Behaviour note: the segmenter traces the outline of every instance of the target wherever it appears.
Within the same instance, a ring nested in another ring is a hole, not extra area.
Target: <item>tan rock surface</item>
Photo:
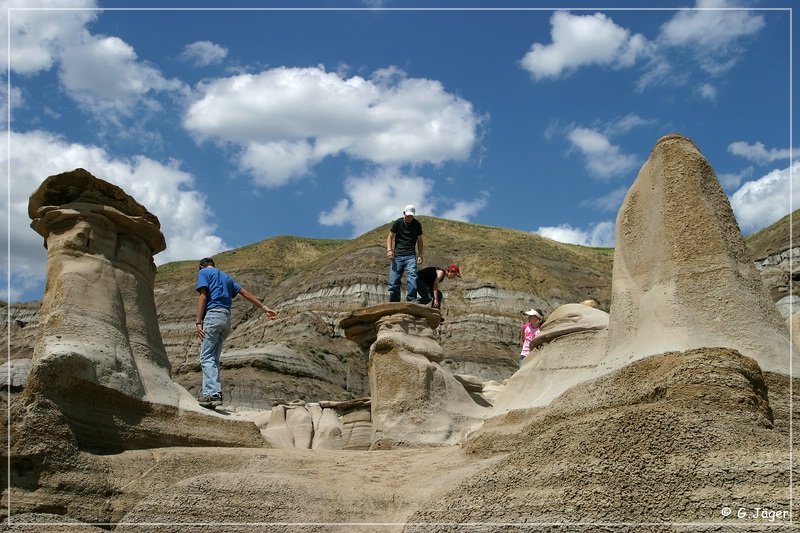
[[[354,451],[158,447],[106,455],[52,455],[69,463],[62,472],[42,472],[35,493],[13,488],[11,496],[17,510],[37,511],[45,501],[79,521],[119,523],[114,531],[223,531],[246,532],[288,527],[291,531],[344,532],[365,527],[372,532],[458,532],[466,530],[495,531],[513,530],[659,532],[788,531],[786,518],[748,522],[743,530],[737,518],[722,518],[721,507],[753,509],[765,506],[778,513],[788,509],[789,390],[786,376],[760,373],[754,361],[727,349],[709,349],[653,356],[571,389],[546,407],[509,413],[494,420],[468,439],[464,447]]]
[[[95,177],[83,169],[76,170],[48,177],[30,197],[28,209],[32,226],[44,239],[48,251],[47,284],[41,307],[31,374],[44,373],[46,378],[37,380],[45,393],[61,386],[61,380],[77,379],[89,381],[146,401],[191,408],[195,403],[186,390],[174,383],[170,376],[170,365],[160,336],[153,293],[155,274],[154,255],[166,247],[158,219],[118,187]]]
[[[153,295],[155,272],[153,255],[166,247],[157,219],[120,188],[95,177],[81,168],[47,178],[30,197],[29,208],[33,228],[43,236],[48,253],[48,278],[35,339],[32,363],[25,389],[9,404],[13,454],[34,469],[42,468],[50,459],[39,450],[53,444],[51,436],[37,436],[42,426],[57,420],[59,430],[76,449],[110,453],[128,449],[181,444],[267,446],[251,422],[226,420],[222,414],[202,409],[188,391],[172,380],[170,364],[161,339]]]
[[[731,531],[719,522],[738,522],[722,516],[722,507],[754,509],[767,506],[776,512],[789,510],[789,440],[788,379],[773,373],[765,381],[755,361],[728,349],[709,348],[650,356],[596,379],[573,387],[546,407],[508,413],[490,420],[466,440],[465,453],[479,457],[508,453],[499,463],[464,481],[443,498],[430,502],[411,517],[411,522],[443,522],[512,524],[523,523],[545,525],[564,522],[566,531],[586,530],[584,526],[568,527],[578,522],[598,525],[588,530],[604,531],[602,524],[614,531]],[[458,531],[457,527],[444,526],[431,531]],[[767,525],[765,520],[748,526]],[[777,523],[787,526],[788,518]]]
[[[612,296],[609,329],[609,355],[604,363],[608,369],[618,368],[639,358],[656,353],[707,346],[728,346],[756,359],[763,370],[788,374],[791,348],[787,330],[753,263],[726,196],[709,164],[694,144],[682,135],[672,134],[659,139],[629,192],[617,216]]]

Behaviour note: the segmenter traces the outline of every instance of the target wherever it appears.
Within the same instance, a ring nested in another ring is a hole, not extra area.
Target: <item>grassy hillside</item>
[[[796,240],[800,237],[800,209],[784,217],[777,222],[763,229],[747,238],[747,243],[752,257],[756,260],[781,252],[789,248],[791,244],[790,237]]]
[[[546,284],[554,269],[569,277],[569,264],[580,270],[589,269],[610,277],[613,264],[614,248],[594,248],[561,243],[524,231],[480,225],[425,216],[420,216],[424,230],[425,264],[445,266],[451,262],[459,263],[465,279],[483,280],[511,290],[528,290],[532,287]],[[292,236],[274,237],[246,246],[218,254],[215,258],[220,267],[230,272],[259,271],[268,273],[274,284],[278,284],[292,276],[297,276],[298,281],[315,276],[323,267],[359,250],[371,247],[379,247],[382,255],[390,224],[385,224],[351,240],[317,239]],[[789,248],[790,215],[750,236],[747,240],[752,256],[757,259]],[[162,283],[185,282],[195,278],[197,262],[193,260],[165,264],[158,268],[157,282]],[[800,216],[792,216],[793,235],[800,235]]]
[[[278,283],[320,258],[328,257],[333,251],[346,245],[348,241],[336,240],[314,239],[290,236],[279,236],[221,253],[214,256],[215,261],[220,268],[232,272],[254,270],[268,271]],[[167,263],[158,268],[157,281],[161,283],[172,283],[195,279],[198,261],[202,258],[198,256],[196,260]]]
[[[592,248],[560,243],[528,232],[422,216],[420,220],[424,228],[425,264],[443,266],[455,261],[460,265],[465,278],[485,280],[511,290],[527,290],[548,280],[553,268],[563,270],[567,265],[594,270],[601,274],[610,276],[613,260],[613,248]],[[289,236],[274,237],[257,243],[218,254],[215,259],[219,267],[231,272],[257,270],[269,273],[273,283],[278,284],[294,274],[301,280],[306,276],[314,276],[322,267],[358,250],[375,246],[383,250],[390,224],[385,224],[351,240],[336,240],[314,239]],[[194,260],[165,264],[158,268],[158,283],[194,280],[197,264]]]

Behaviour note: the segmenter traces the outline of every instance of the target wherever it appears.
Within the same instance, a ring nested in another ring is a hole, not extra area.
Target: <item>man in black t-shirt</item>
[[[408,204],[403,211],[403,217],[394,221],[386,240],[387,260],[391,263],[388,286],[389,302],[400,302],[401,282],[401,277],[404,271],[406,272],[407,293],[407,301],[415,302],[417,298],[417,265],[423,263],[423,232],[421,224],[415,217],[415,206]]]

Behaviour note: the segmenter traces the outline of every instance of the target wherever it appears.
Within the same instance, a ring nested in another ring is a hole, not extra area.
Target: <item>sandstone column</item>
[[[28,210],[32,228],[44,237],[48,254],[47,281],[41,307],[39,334],[34,350],[31,384],[44,390],[55,390],[78,379],[113,389],[138,399],[177,406],[182,402],[196,403],[187,391],[171,380],[169,362],[160,336],[153,294],[155,274],[153,255],[167,248],[158,219],[119,187],[94,177],[83,168],[48,177],[30,197]]]

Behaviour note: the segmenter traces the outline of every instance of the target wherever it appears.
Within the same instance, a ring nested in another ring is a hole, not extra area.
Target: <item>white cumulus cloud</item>
[[[0,59],[9,70],[24,75],[31,75],[57,67],[60,82],[67,94],[98,119],[114,123],[119,115],[130,116],[143,110],[159,109],[160,105],[154,96],[158,92],[184,93],[185,88],[181,81],[164,78],[158,68],[138,58],[132,46],[117,37],[91,34],[87,27],[100,15],[96,0],[66,0],[55,3],[51,0],[0,0],[0,7],[4,7],[0,22]]]
[[[789,167],[772,171],[759,179],[747,182],[730,197],[731,205],[741,230],[745,235],[768,226],[800,207],[800,181],[800,161],[793,161]]]
[[[416,205],[417,214],[464,221],[468,221],[488,204],[488,193],[482,192],[475,200],[459,200],[455,201],[442,198],[435,193],[435,184],[433,180],[417,175],[407,175],[396,167],[380,167],[366,175],[348,177],[344,183],[346,197],[339,200],[330,210],[323,212],[318,216],[320,224],[330,226],[353,226],[353,236],[357,236],[376,227],[401,217],[403,207],[408,204]],[[443,208],[439,205],[450,206]]]
[[[402,208],[407,204],[416,205],[417,215],[431,215],[435,205],[429,201],[434,184],[432,180],[419,176],[406,176],[397,168],[379,168],[373,174],[364,176],[350,176],[343,182],[347,198],[340,199],[333,208],[320,214],[319,221],[321,225],[336,226],[351,225],[356,236],[402,216]]]
[[[397,68],[381,69],[368,79],[357,76],[345,78],[320,66],[305,68],[280,67],[255,74],[245,74],[212,80],[197,87],[195,99],[185,113],[184,126],[201,141],[208,140],[238,147],[240,168],[252,175],[257,183],[266,186],[279,186],[310,173],[315,164],[327,157],[344,154],[352,158],[388,166],[429,163],[436,164],[446,161],[467,159],[478,137],[477,129],[484,119],[476,114],[471,103],[446,91],[439,81],[411,78]]]
[[[608,17],[600,12],[590,15],[575,15],[562,11],[556,11],[551,18],[551,44],[534,43],[529,51],[521,60],[521,66],[532,74],[534,79],[555,78],[583,66],[594,65],[618,67],[630,67],[641,57],[649,55],[650,45],[642,35],[638,34],[633,35],[626,29],[616,24]]]
[[[745,36],[751,35],[761,30],[765,25],[763,16],[747,8],[735,9],[737,6],[726,0],[697,0],[696,9],[680,11],[661,27],[661,38],[671,45],[693,46],[699,49],[723,49],[729,47],[732,43]]]
[[[585,246],[598,247],[613,247],[615,243],[615,226],[614,222],[608,221],[603,221],[592,225],[585,229],[572,226],[568,224],[562,224],[558,226],[540,227],[534,232],[540,235],[560,242]]]
[[[476,214],[488,205],[488,198],[489,196],[487,192],[482,192],[478,198],[470,201],[456,201],[453,206],[447,209],[439,215],[442,218],[467,222],[473,218]]]
[[[737,141],[728,145],[728,153],[742,157],[752,162],[759,164],[767,164],[779,160],[790,159],[790,149],[767,149],[763,143],[757,142],[752,144],[742,141]]]
[[[712,75],[718,75],[730,69],[737,61],[743,50],[740,44],[741,40],[758,32],[766,26],[763,16],[754,11],[744,8],[736,9],[736,5],[726,0],[697,0],[696,9],[680,11],[662,26],[658,42],[666,47],[681,47],[690,50],[701,68]]]
[[[636,168],[639,162],[636,156],[624,153],[619,146],[612,144],[607,136],[595,130],[582,127],[576,127],[567,133],[567,138],[572,144],[585,158],[587,169],[594,175],[601,178],[609,178],[619,176]]]
[[[228,56],[228,50],[224,47],[210,41],[198,41],[186,45],[181,55],[181,59],[191,63],[195,66],[202,67],[217,64],[223,61]]]
[[[136,105],[145,100],[144,104],[158,106],[153,100],[147,101],[147,95],[162,91],[180,91],[183,86],[181,81],[165,79],[157,68],[139,60],[133,48],[122,40],[116,37],[93,36],[86,33],[81,41],[73,43],[62,52],[59,71],[62,84],[70,96],[86,108],[96,114],[111,112],[127,115],[132,113]]]
[[[99,11],[92,10],[97,5],[95,0],[61,0],[57,5],[51,0],[2,0],[0,4],[0,65],[4,71],[8,68],[20,74],[28,75],[50,69],[57,61],[63,47],[79,38],[85,26],[97,18]],[[58,10],[41,9],[58,6]]]

